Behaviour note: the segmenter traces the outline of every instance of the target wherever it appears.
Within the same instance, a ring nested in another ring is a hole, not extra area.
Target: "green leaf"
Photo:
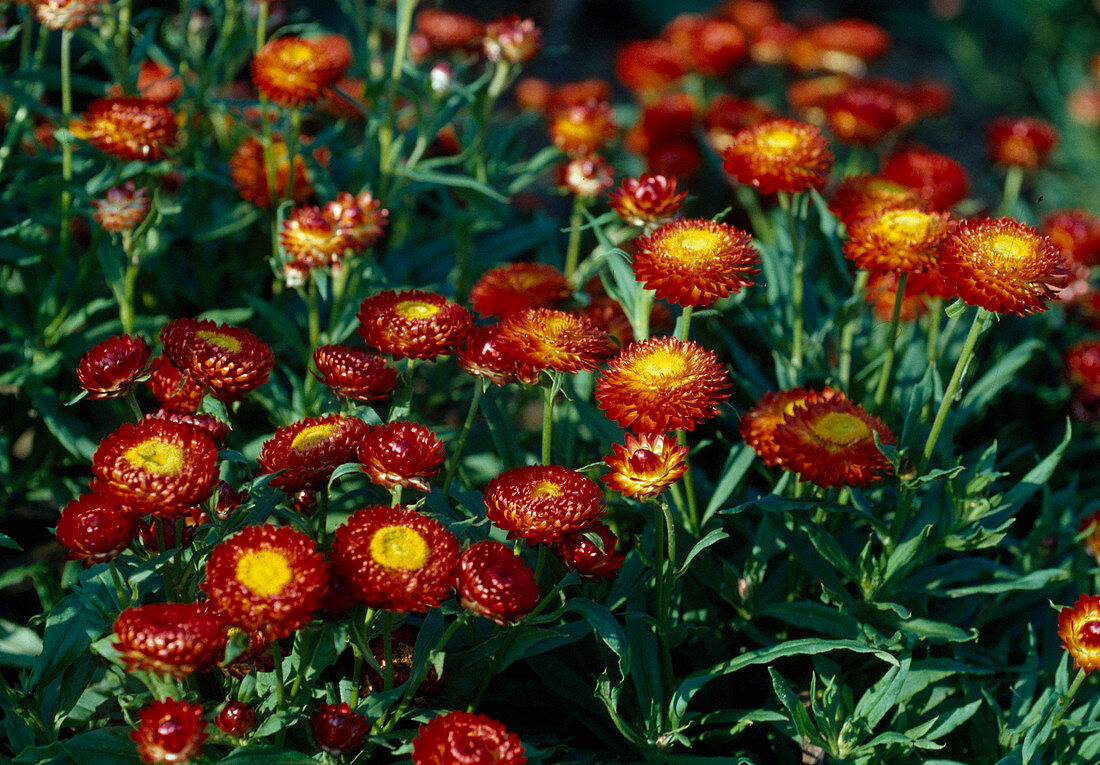
[[[1016,372],[1028,362],[1037,350],[1045,346],[1038,338],[1030,338],[1014,347],[983,374],[981,378],[971,385],[961,403],[961,408],[967,410],[980,410],[988,404],[1007,386],[1017,379]]]
[[[687,571],[692,560],[707,548],[730,536],[720,529],[714,529],[697,542],[693,546],[686,556],[682,565],[674,572],[677,578],[683,576]]]
[[[217,765],[317,765],[317,761],[312,757],[301,752],[264,744],[249,743],[246,747],[240,747],[227,756],[217,761]]]
[[[4,619],[0,619],[0,665],[29,669],[35,662],[35,658],[42,652],[42,640],[38,634],[29,628]]]
[[[93,639],[100,637],[110,628],[111,620],[105,613],[90,607],[82,593],[73,593],[63,597],[48,614],[43,639],[43,647],[31,674],[29,684],[31,688],[40,689],[61,675],[68,666],[76,661],[84,659]]]
[[[468,189],[479,193],[493,200],[504,204],[508,203],[508,198],[486,185],[469,176],[415,169],[400,165],[394,172],[412,181],[433,185]]]
[[[572,598],[568,602],[564,610],[576,612],[590,625],[594,633],[619,659],[619,671],[622,678],[626,678],[630,670],[630,645],[625,632],[614,616],[605,606],[584,598]]]
[[[865,720],[868,730],[873,730],[891,708],[896,705],[908,678],[911,661],[910,657],[903,658],[899,666],[889,668],[885,674],[877,683],[867,690],[856,705],[853,716]]]
[[[745,443],[739,446],[732,448],[729,455],[712,492],[703,514],[704,520],[717,511],[733,492],[755,460],[756,455],[754,450]]]
[[[944,309],[945,314],[950,318],[958,318],[966,309],[969,306],[960,298],[953,302]]]
[[[769,666],[768,670],[776,696],[787,711],[797,733],[812,744],[818,746],[823,746],[825,742],[810,717],[805,707],[780,674],[773,668]]]
[[[76,765],[103,765],[108,762],[114,765],[124,765],[140,763],[134,743],[129,736],[131,729],[127,727],[110,727],[94,730],[78,735],[63,742],[64,750]]]
[[[1040,488],[1045,485],[1055,470],[1072,438],[1072,426],[1070,421],[1067,417],[1064,437],[1058,446],[1045,458],[1025,475],[1020,482],[1005,494],[1000,505],[997,510],[1011,516]]]
[[[12,549],[13,550],[22,551],[23,549],[18,543],[6,534],[0,533],[0,548]]]

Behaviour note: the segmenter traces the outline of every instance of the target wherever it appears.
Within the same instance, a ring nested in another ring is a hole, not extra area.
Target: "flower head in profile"
[[[617,549],[618,537],[604,522],[597,522],[581,531],[567,535],[552,548],[566,570],[578,572],[585,580],[600,581],[615,579],[625,560],[625,555]]]
[[[509,315],[499,323],[497,339],[501,353],[536,369],[547,369],[571,373],[595,368],[611,350],[607,335],[587,318],[562,311],[545,308],[533,308]]]
[[[315,102],[322,96],[327,88],[339,80],[351,62],[352,54],[349,41],[340,35],[327,35],[316,38],[288,36],[270,40],[255,55],[251,64],[252,79],[258,90],[271,101],[285,107],[294,107]]]
[[[685,75],[691,66],[691,62],[681,49],[663,39],[636,40],[621,48],[616,57],[616,77],[624,86],[639,95],[642,100],[651,100],[658,94],[673,85]]]
[[[661,225],[650,235],[637,238],[633,263],[635,278],[662,299],[684,306],[706,306],[751,284],[753,276],[758,273],[759,254],[752,246],[752,238],[748,233],[724,224],[704,219],[683,219]]]
[[[336,264],[341,260],[344,248],[342,238],[338,235],[333,226],[322,214],[320,209],[314,206],[306,206],[293,209],[283,220],[279,234],[280,243],[289,261],[304,270]]]
[[[258,466],[263,473],[277,473],[270,483],[288,493],[292,493],[305,489],[318,490],[324,487],[337,467],[356,460],[356,450],[369,429],[368,425],[358,418],[335,415],[319,418],[308,418],[278,429],[272,438],[264,442],[258,458]]]
[[[844,245],[844,254],[860,268],[871,271],[921,272],[935,264],[939,247],[945,240],[949,231],[949,214],[926,211],[921,205],[886,209],[854,221],[847,227],[849,239]]]
[[[599,155],[594,153],[573,157],[559,166],[556,173],[556,181],[558,188],[562,191],[587,200],[592,200],[598,197],[614,184],[614,172],[610,164]]]
[[[1100,668],[1100,596],[1089,596],[1082,594],[1073,607],[1064,607],[1059,614],[1058,623],[1058,634],[1065,649],[1069,652],[1075,667],[1084,671],[1086,675],[1094,669]]]
[[[358,401],[367,402],[385,399],[397,384],[397,371],[381,357],[351,346],[335,345],[318,346],[313,355],[314,363],[319,373],[319,379],[338,396]]]
[[[493,385],[502,386],[510,382],[520,382],[527,385],[532,385],[538,382],[540,371],[529,364],[522,364],[512,357],[501,352],[498,338],[499,330],[497,325],[476,326],[469,334],[463,346],[459,348],[456,355],[460,366],[471,375],[489,380]]]
[[[692,430],[700,422],[718,414],[718,403],[728,397],[729,380],[728,375],[713,353],[689,341],[681,341],[670,338],[654,338],[627,346],[600,376],[596,384],[595,396],[601,409],[621,426],[637,433],[654,433],[672,430]]]
[[[914,208],[923,209],[927,204],[923,195],[919,192],[902,184],[879,175],[864,174],[846,177],[835,189],[829,201],[829,208],[841,222],[848,226],[861,219],[868,218],[889,210],[903,208]]]
[[[597,521],[604,513],[603,496],[598,485],[579,472],[558,465],[535,465],[514,468],[501,473],[488,484],[483,493],[488,518],[500,528],[508,532],[510,538],[522,538],[530,544],[551,544],[574,532],[580,531]]]
[[[520,17],[517,13],[500,18],[486,26],[483,44],[483,49],[487,58],[491,61],[504,61],[514,65],[521,65],[528,62],[537,55],[543,45],[541,31],[536,25],[533,19]]]
[[[98,399],[118,397],[128,393],[138,378],[144,373],[152,352],[144,338],[136,335],[112,336],[112,337],[95,345],[81,358],[76,371],[81,387],[89,393],[89,398]]]
[[[476,543],[462,553],[459,565],[457,586],[462,607],[501,625],[518,620],[534,609],[539,600],[539,589],[532,570],[507,545],[491,540],[484,540]]]
[[[275,362],[271,348],[263,341],[246,329],[212,321],[185,318],[172,321],[163,327],[160,334],[165,356],[194,382],[208,388],[215,397],[224,401],[234,401],[266,382]]]
[[[485,272],[472,287],[469,296],[470,306],[482,316],[493,317],[504,317],[523,310],[540,307],[553,308],[571,296],[572,290],[561,271],[552,265],[533,262],[523,262],[502,265]]]
[[[91,486],[93,491],[110,494],[139,514],[171,514],[176,510],[202,501],[212,492],[218,480],[217,449],[209,436],[194,426],[160,419],[144,419],[136,424],[124,424],[100,443],[93,456],[92,471],[96,477]]]
[[[90,493],[82,495],[71,501],[63,508],[56,524],[56,537],[58,542],[69,551],[67,557],[71,560],[83,560],[85,567],[117,558],[135,537],[137,519],[133,512],[112,495],[101,493]]]
[[[207,562],[202,590],[208,595],[211,604],[223,614],[227,622],[248,631],[260,631],[273,639],[285,636],[308,622],[325,597],[329,579],[329,565],[310,537],[292,528],[265,525],[246,527],[214,548]]]
[[[215,611],[200,603],[156,603],[127,608],[115,620],[113,629],[117,642],[111,646],[119,652],[127,672],[146,671],[178,678],[207,669],[223,656],[227,638],[226,626],[221,616]]]
[[[497,765],[524,765],[527,761],[524,748],[518,737],[506,729],[501,723],[484,715],[460,711],[454,711],[437,716],[421,727],[413,740],[412,760],[414,765],[455,765],[459,763],[481,763]]]
[[[1000,117],[993,120],[986,128],[985,138],[988,151],[993,161],[999,165],[1033,169],[1047,164],[1049,155],[1058,143],[1059,137],[1053,125],[1044,120],[1026,117],[1017,118],[1007,117]]]
[[[939,267],[946,280],[955,283],[960,298],[970,305],[976,305],[994,312],[1022,315],[1045,310],[1047,302],[1056,297],[1055,287],[1064,283],[1067,273],[1060,250],[1046,237],[1032,228],[1009,218],[961,220],[941,249]]]
[[[640,227],[646,225],[663,223],[673,217],[679,211],[687,195],[687,191],[677,192],[677,178],[642,173],[638,178],[625,178],[621,186],[609,193],[609,204],[622,220],[631,225]]]
[[[150,162],[160,160],[175,143],[177,132],[176,114],[168,107],[142,98],[129,97],[98,99],[92,102],[83,117],[70,125],[70,130],[76,137],[89,142],[102,151],[120,159]]]
[[[94,210],[93,217],[105,231],[117,233],[131,231],[143,221],[151,209],[151,203],[144,187],[138,189],[132,180],[120,185],[109,188],[101,199],[92,200]]]
[[[241,197],[260,208],[272,208],[272,195],[269,185],[263,145],[259,139],[249,135],[238,146],[228,161],[230,176]],[[296,203],[304,203],[314,195],[305,163],[300,153],[295,153],[293,167],[293,181],[291,181],[291,164],[286,143],[280,137],[273,137],[271,153],[275,168],[276,196],[280,198],[287,197]]]
[[[367,345],[395,358],[434,359],[441,354],[449,354],[464,339],[472,323],[472,318],[465,308],[448,301],[444,296],[434,293],[413,290],[404,292],[384,291],[362,301],[357,317],[360,323],[358,332]]]
[[[969,192],[970,181],[965,169],[953,159],[920,146],[911,146],[888,155],[880,170],[883,177],[919,192],[935,210],[947,210],[965,198]]]
[[[891,465],[876,444],[876,434],[880,443],[889,444],[897,439],[885,424],[845,398],[837,396],[829,399],[819,398],[794,405],[772,436],[778,464],[798,474],[800,479],[822,486],[867,486],[891,471]]]
[[[426,7],[417,14],[414,25],[416,33],[424,37],[432,49],[444,51],[471,49],[477,46],[482,42],[485,32],[485,25],[479,20],[468,15],[432,7]]]
[[[687,471],[687,447],[678,445],[675,439],[663,434],[643,434],[637,437],[627,433],[624,445],[612,444],[613,454],[603,460],[611,470],[601,478],[609,487],[625,496],[643,500],[654,497],[662,493]]]
[[[436,520],[409,508],[376,505],[363,508],[354,513],[336,531],[331,556],[339,572],[349,584],[357,599],[368,607],[407,612],[424,612],[438,605],[449,596],[454,586],[459,557],[458,540]]]
[[[149,376],[145,383],[164,409],[195,412],[199,408],[204,391],[203,386],[182,373],[169,359],[162,355],[154,358],[148,368]]]
[[[256,712],[252,706],[238,701],[230,700],[225,703],[219,711],[213,721],[216,727],[224,733],[235,738],[242,738],[255,728],[256,720]]]
[[[353,712],[347,702],[336,704],[321,703],[319,707],[310,717],[310,725],[315,743],[327,754],[336,757],[357,748],[370,730],[370,726],[365,716],[357,712]]]
[[[138,712],[139,723],[136,729],[130,733],[130,738],[135,742],[138,754],[144,763],[163,763],[168,764],[185,763],[201,754],[201,745],[208,737],[201,704],[192,704],[188,702],[169,698],[151,703]]]
[[[388,221],[388,210],[380,207],[379,201],[368,191],[363,191],[356,195],[346,192],[339,193],[336,199],[325,204],[322,209],[323,216],[331,224],[343,247],[358,252],[364,251],[371,247],[383,233],[384,228]]]
[[[394,421],[380,426],[372,427],[360,440],[358,447],[358,458],[371,481],[388,489],[398,486],[411,487],[424,492],[431,491],[426,479],[438,474],[445,457],[443,443],[424,425],[406,421]]]
[[[780,118],[765,121],[746,128],[734,135],[723,153],[723,170],[741,183],[751,185],[764,195],[779,191],[796,193],[823,186],[834,161],[825,138],[815,126],[789,119]]]

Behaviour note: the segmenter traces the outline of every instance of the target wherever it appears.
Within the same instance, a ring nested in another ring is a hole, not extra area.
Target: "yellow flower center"
[[[434,304],[420,301],[409,300],[398,303],[395,307],[395,312],[401,317],[412,320],[425,320],[429,319],[439,312],[440,307]]]
[[[336,426],[329,423],[312,426],[305,428],[296,435],[291,443],[291,448],[298,452],[303,452],[311,449],[326,441],[334,430],[336,430]]]
[[[533,486],[531,493],[533,497],[547,497],[556,498],[562,496],[563,493],[560,485],[548,479],[544,479]]]
[[[219,347],[232,353],[239,353],[243,347],[242,343],[238,339],[226,334],[208,330],[199,330],[195,334],[209,344]]]
[[[244,553],[238,561],[235,573],[237,581],[257,596],[266,598],[280,593],[293,579],[293,570],[285,555],[275,550],[256,550]]]
[[[913,210],[900,210],[887,213],[882,217],[881,221],[887,228],[910,238],[923,235],[929,224],[931,216],[925,213]]]
[[[687,361],[682,355],[664,347],[658,347],[645,356],[638,359],[638,369],[642,375],[654,384],[664,381],[672,380],[683,376],[688,370]]]
[[[316,57],[318,52],[312,46],[301,41],[296,40],[291,44],[286,45],[280,52],[280,58],[282,64],[296,67],[305,64],[310,63]]]
[[[1031,243],[1024,238],[1007,233],[997,233],[985,239],[983,250],[989,253],[997,262],[1009,265],[1019,264],[1027,261],[1033,254]]]
[[[696,260],[714,255],[722,246],[722,237],[720,233],[704,229],[686,229],[670,235],[666,248],[667,253],[682,260]]]
[[[407,526],[389,526],[376,531],[370,541],[370,550],[373,560],[382,566],[389,569],[400,568],[414,570],[424,567],[430,556],[430,550],[428,544],[419,532]]]
[[[778,128],[767,132],[760,136],[760,141],[764,148],[773,152],[780,153],[786,152],[792,150],[802,142],[801,136],[790,130],[782,128]]]
[[[810,429],[817,437],[826,442],[839,446],[849,446],[857,442],[871,438],[871,430],[864,421],[853,415],[842,412],[829,412],[810,424]]]
[[[152,440],[147,440],[127,450],[124,456],[135,467],[161,475],[178,473],[184,464],[184,450],[178,445],[164,441]]]

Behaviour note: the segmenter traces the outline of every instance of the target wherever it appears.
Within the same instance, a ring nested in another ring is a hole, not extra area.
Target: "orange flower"
[[[699,422],[718,414],[717,404],[728,397],[728,375],[713,353],[689,341],[681,341],[669,338],[654,338],[627,346],[596,381],[595,398],[609,418],[637,433],[650,433],[681,429],[692,430]]]
[[[1100,340],[1086,339],[1073,344],[1064,354],[1063,367],[1063,373],[1066,380],[1070,385],[1077,386],[1083,385],[1094,386],[1100,386]]]
[[[566,536],[554,546],[553,551],[568,571],[577,571],[585,580],[596,581],[610,580],[617,577],[625,559],[625,554],[617,550],[618,538],[612,530],[603,522],[597,522],[584,530]],[[595,535],[600,540],[598,545],[591,540],[590,535]]]
[[[319,608],[328,587],[329,565],[310,537],[292,527],[248,526],[213,549],[206,564],[205,579],[200,588],[209,596],[211,603],[223,613],[230,624],[251,631],[262,631],[267,638],[276,639],[286,636],[309,621],[313,612]]]
[[[687,447],[677,445],[676,440],[663,434],[643,434],[637,438],[627,433],[624,445],[612,444],[613,455],[605,457],[604,461],[612,471],[603,475],[602,479],[612,489],[626,496],[642,500],[654,497],[662,493],[687,471],[686,457],[688,452]]]
[[[122,159],[150,162],[160,160],[167,150],[174,145],[177,133],[176,115],[169,107],[141,98],[105,98],[93,101],[81,120],[74,121],[70,126],[70,130],[76,137],[88,141],[104,152]]]
[[[848,226],[863,218],[868,218],[888,210],[904,208],[918,208],[923,210],[927,204],[923,195],[917,191],[907,186],[879,175],[864,174],[846,177],[836,188],[829,201],[829,208],[840,221]]]
[[[667,88],[683,77],[690,67],[690,62],[680,49],[665,40],[655,39],[635,41],[623,47],[616,56],[616,77],[626,87],[641,96],[643,100],[651,100],[653,95]]]
[[[368,190],[355,195],[342,191],[334,201],[327,202],[322,211],[325,219],[332,224],[336,233],[342,240],[342,247],[357,251],[364,251],[373,245],[381,235],[388,219],[388,210],[380,207],[378,200],[374,199]]]
[[[688,192],[676,193],[677,179],[660,175],[643,174],[638,178],[625,178],[620,188],[609,193],[609,205],[623,220],[631,225],[640,227],[649,224],[659,224],[673,217],[679,210]]]
[[[367,402],[385,399],[397,383],[397,370],[387,364],[383,358],[350,346],[332,345],[323,345],[314,350],[313,359],[319,373],[319,377],[336,395],[358,401]]]
[[[778,114],[767,107],[752,101],[738,98],[725,94],[719,94],[708,102],[702,118],[708,141],[714,150],[720,155],[730,143],[733,135],[745,128],[763,121],[776,118]]]
[[[157,356],[149,365],[149,377],[146,381],[147,386],[164,408],[176,411],[196,411],[201,403],[204,390],[203,386],[186,376],[164,356]]]
[[[906,272],[923,271],[935,264],[938,247],[947,238],[949,214],[945,213],[929,212],[919,207],[900,207],[883,210],[853,222],[848,226],[849,241],[844,243],[844,253],[859,268],[872,271],[895,271]]]
[[[518,737],[509,731],[500,723],[484,715],[460,711],[454,711],[439,715],[420,727],[412,743],[412,755],[413,765],[454,765],[458,763],[492,763],[496,765],[524,765],[527,761],[524,748]]]
[[[327,35],[319,38],[283,37],[269,41],[254,57],[251,64],[252,79],[258,90],[270,100],[282,106],[293,107],[314,102],[320,98],[326,89],[340,79],[351,60],[350,43],[341,35]]]
[[[796,68],[804,71],[821,70],[851,74],[863,74],[868,62],[881,56],[889,46],[890,38],[887,32],[876,25],[860,19],[839,19],[822,24],[806,31],[791,45],[788,54],[789,59]]]
[[[497,338],[501,354],[536,369],[548,369],[571,373],[594,368],[611,350],[607,336],[586,318],[562,311],[543,308],[534,308],[510,315],[500,322]]]
[[[850,145],[870,146],[914,123],[922,113],[912,98],[909,87],[891,80],[856,80],[848,85],[842,92],[829,99],[824,106],[825,118],[832,133],[840,141]]]
[[[1091,514],[1083,518],[1078,527],[1078,535],[1084,534],[1083,544],[1086,550],[1100,563],[1100,510],[1096,510]]]
[[[127,183],[107,189],[103,198],[91,201],[95,211],[93,216],[103,229],[110,232],[129,232],[138,226],[150,212],[151,204],[145,188],[136,189],[133,181],[127,181]]]
[[[501,625],[519,620],[535,608],[539,600],[539,588],[532,570],[509,548],[498,541],[484,540],[474,544],[464,552],[460,558],[457,587],[462,607]]]
[[[144,763],[185,763],[201,754],[201,745],[208,737],[201,704],[193,704],[171,698],[153,702],[138,712],[139,724],[129,735],[136,744],[138,754]]]
[[[752,238],[748,233],[724,224],[705,219],[682,219],[659,226],[650,236],[638,237],[633,262],[634,275],[645,287],[654,291],[658,297],[683,306],[706,306],[751,284],[751,276],[758,273],[759,254],[752,246]]]
[[[111,645],[120,654],[126,672],[143,671],[180,678],[207,669],[223,656],[227,638],[226,626],[220,615],[200,603],[157,603],[125,609],[115,620],[112,630],[119,641]]]
[[[211,320],[184,318],[171,321],[161,329],[160,336],[165,354],[174,365],[196,383],[208,388],[215,397],[224,401],[236,400],[266,382],[275,362],[270,347],[248,330],[226,324],[218,324]]]
[[[262,473],[277,473],[270,483],[288,493],[292,493],[305,489],[318,490],[323,488],[336,468],[343,464],[356,461],[356,449],[370,427],[364,422],[354,417],[332,415],[321,418],[308,418],[277,430],[274,436],[263,443],[258,459],[258,465]]]
[[[367,345],[395,358],[434,359],[439,355],[450,353],[464,338],[472,323],[472,317],[464,308],[448,301],[442,295],[414,290],[401,292],[384,291],[362,301],[357,317],[360,323],[358,332]]]
[[[934,210],[946,210],[966,198],[969,191],[969,178],[964,168],[957,162],[949,157],[918,146],[913,146],[891,154],[883,163],[881,173],[884,177],[921,193]]]
[[[677,47],[690,63],[692,69],[711,76],[724,76],[746,56],[747,42],[745,35],[737,25],[727,20],[686,13],[677,16],[666,25],[661,36]]]
[[[521,364],[515,359],[501,352],[498,339],[499,331],[496,325],[475,327],[467,337],[465,344],[456,353],[459,365],[468,373],[474,376],[487,378],[493,385],[502,386],[510,382],[517,381],[527,385],[538,383],[539,371],[528,364]]]
[[[272,204],[262,143],[256,137],[248,136],[236,149],[229,160],[230,175],[241,197],[261,208],[270,208]],[[287,147],[282,138],[272,138],[272,155],[276,168],[276,184],[277,194],[280,198],[289,196],[294,203],[302,203],[314,195],[301,153],[295,153],[293,183],[290,189],[290,166]]]
[[[58,542],[69,551],[67,558],[71,560],[83,560],[85,567],[117,558],[127,547],[135,536],[137,519],[129,508],[123,505],[112,495],[95,492],[83,495],[69,502],[62,510],[56,525],[56,537]]]
[[[811,125],[788,119],[773,119],[748,127],[734,135],[723,153],[723,169],[741,183],[750,184],[764,194],[780,191],[795,193],[823,186],[832,166],[833,158],[826,140],[819,129]]]
[[[484,23],[470,16],[455,12],[434,8],[426,8],[417,14],[415,21],[415,30],[426,38],[432,48],[443,51],[473,48],[481,43],[485,33]]]
[[[143,374],[152,352],[143,337],[132,335],[112,336],[112,337],[95,345],[81,358],[76,371],[81,387],[89,393],[89,398],[96,399],[119,397],[128,393],[137,379]]]
[[[1031,169],[1047,164],[1049,154],[1057,145],[1059,137],[1057,132],[1051,124],[1043,120],[1025,117],[1020,118],[1000,117],[995,119],[987,126],[985,137],[990,156],[995,163],[1004,166],[1015,166]]]
[[[358,447],[358,458],[371,481],[390,490],[397,486],[412,487],[424,492],[430,492],[426,479],[437,474],[445,457],[443,444],[425,425],[404,421],[393,421],[381,426],[373,427],[361,438]]]
[[[469,300],[471,308],[484,316],[501,317],[527,309],[540,307],[551,308],[570,297],[572,290],[561,271],[548,264],[529,262],[502,265],[485,272],[470,291]]]
[[[1070,653],[1075,667],[1084,671],[1086,675],[1094,669],[1100,668],[1100,596],[1089,596],[1082,594],[1073,607],[1064,607],[1059,614],[1058,625],[1058,634],[1065,649]]]
[[[826,387],[822,392],[800,388],[777,392],[768,392],[749,410],[742,417],[739,428],[740,433],[745,442],[755,451],[765,465],[774,466],[782,464],[782,457],[774,440],[775,432],[796,409],[803,408],[810,402],[845,397],[839,391]]]
[[[549,130],[552,143],[571,157],[581,157],[598,151],[609,141],[615,137],[616,131],[615,115],[611,106],[605,102],[590,101],[582,104],[573,104],[560,108],[550,119]]]
[[[500,528],[509,532],[509,538],[522,538],[529,544],[551,544],[574,532],[581,531],[599,519],[604,511],[602,493],[598,485],[577,471],[554,465],[536,465],[510,469],[500,474],[487,485],[483,493],[488,518]]]
[[[1009,218],[962,220],[948,238],[940,253],[940,269],[946,279],[955,284],[959,295],[966,303],[1000,313],[1025,314],[1046,309],[1046,302],[1056,297],[1055,287],[1064,282],[1067,273],[1059,250],[1049,239],[1030,227]]]
[[[528,62],[537,55],[543,46],[541,32],[532,19],[522,19],[517,13],[498,19],[486,27],[483,43],[483,49],[487,58],[491,61],[503,60],[514,65],[521,65]]]
[[[459,557],[458,540],[437,521],[410,508],[375,505],[355,511],[336,531],[332,551],[332,558],[339,572],[347,581],[358,599],[369,607],[398,611],[425,612],[449,596],[454,585]]]
[[[283,220],[279,235],[280,243],[291,263],[303,270],[324,266],[334,265],[340,261],[343,255],[344,242],[317,206],[297,207]]]
[[[202,501],[209,495],[218,480],[217,449],[206,434],[193,426],[157,419],[144,419],[136,424],[124,424],[100,443],[93,457],[92,470],[96,477],[90,486],[93,492],[101,491],[112,495],[139,513],[170,514],[176,510]]]
[[[179,98],[183,89],[183,81],[172,68],[148,58],[142,61],[135,86],[140,96],[156,103],[168,104]]]
[[[891,470],[890,463],[877,448],[873,433],[885,445],[897,439],[886,425],[855,404],[840,396],[829,399],[807,400],[801,405],[796,405],[774,432],[773,439],[780,466],[799,474],[800,479],[822,486],[865,486],[880,479],[880,475]]]
[[[1100,259],[1100,221],[1094,219],[1088,211],[1081,209],[1056,211],[1043,220],[1042,231],[1057,246],[1061,249],[1065,258],[1073,263],[1090,267],[1096,265]]]

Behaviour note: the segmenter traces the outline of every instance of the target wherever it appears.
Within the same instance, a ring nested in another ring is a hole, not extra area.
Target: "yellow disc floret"
[[[402,568],[412,570],[421,568],[427,563],[430,556],[430,548],[421,534],[408,526],[389,526],[376,531],[370,542],[370,552],[374,561],[388,569]]]

